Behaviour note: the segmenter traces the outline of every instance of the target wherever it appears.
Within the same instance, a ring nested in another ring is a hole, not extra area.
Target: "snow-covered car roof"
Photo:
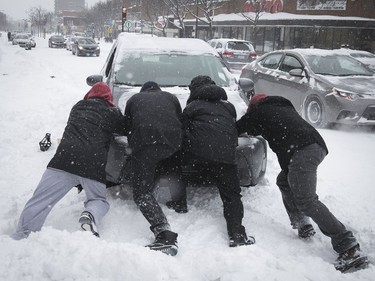
[[[130,49],[139,52],[154,52],[154,53],[171,52],[172,51],[176,53],[196,53],[205,54],[203,53],[218,55],[216,51],[206,42],[200,39],[186,38],[180,38],[179,37],[177,41],[176,38],[164,37],[159,37],[141,34],[133,33],[121,33],[117,39],[121,45],[121,49],[128,53]]]

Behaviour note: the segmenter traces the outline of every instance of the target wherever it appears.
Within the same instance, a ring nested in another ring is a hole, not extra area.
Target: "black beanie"
[[[191,82],[189,86],[190,91],[192,91],[192,92],[203,86],[208,85],[215,85],[215,82],[208,76],[202,75],[201,75],[194,77],[191,81]]]
[[[142,87],[140,91],[141,92],[149,91],[154,90],[160,90],[160,88],[158,84],[156,82],[152,81],[147,81],[149,82],[145,82]]]

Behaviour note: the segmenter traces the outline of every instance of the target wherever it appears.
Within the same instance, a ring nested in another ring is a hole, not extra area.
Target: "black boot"
[[[369,261],[367,257],[361,255],[359,244],[358,244],[353,247],[340,254],[336,261],[335,266],[335,268],[343,273],[346,273],[356,271],[367,267],[369,263]]]
[[[146,246],[153,250],[158,251],[160,251],[168,255],[174,256],[176,255],[178,251],[178,247],[177,238],[178,234],[168,230],[165,230],[157,235],[155,240],[153,243]]]
[[[303,239],[306,239],[315,235],[316,233],[312,225],[310,224],[308,224],[303,226],[299,228],[298,229],[298,236]]]
[[[187,201],[185,200],[181,200],[179,201],[170,201],[166,202],[166,206],[170,209],[172,209],[176,211],[178,213],[187,213],[188,211],[187,205]]]

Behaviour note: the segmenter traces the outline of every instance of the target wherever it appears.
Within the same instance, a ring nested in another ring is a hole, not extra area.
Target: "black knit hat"
[[[141,92],[149,91],[154,90],[160,90],[160,88],[158,84],[156,82],[152,81],[147,81],[149,82],[145,82],[142,87],[140,91]]]
[[[215,82],[208,76],[202,75],[201,75],[194,77],[191,81],[191,82],[189,86],[190,91],[194,91],[199,88],[206,85],[215,85]]]

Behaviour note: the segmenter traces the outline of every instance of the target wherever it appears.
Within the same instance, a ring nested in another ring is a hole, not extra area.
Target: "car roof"
[[[304,55],[311,55],[322,56],[335,55],[339,55],[348,56],[348,54],[343,52],[339,52],[335,50],[324,49],[312,48],[296,48],[294,49],[288,49],[272,51],[268,53],[264,54],[266,55],[272,53],[287,53],[285,52],[292,53],[298,53]]]
[[[230,42],[243,42],[252,44],[251,43],[251,42],[247,40],[238,39],[232,38],[220,38],[216,39],[212,39],[207,42],[221,42],[225,43]]]
[[[206,42],[200,39],[190,38],[181,38],[159,37],[139,34],[137,35],[133,33],[121,33],[118,37],[116,44],[119,45],[122,50],[127,50],[137,52],[153,52],[158,53],[162,52],[189,53],[193,53],[208,54],[217,55],[217,52]]]

